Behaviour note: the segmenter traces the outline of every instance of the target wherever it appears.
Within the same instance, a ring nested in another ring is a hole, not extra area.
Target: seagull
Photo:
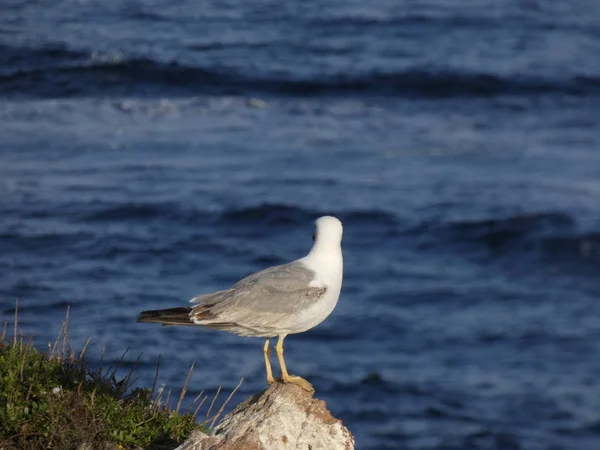
[[[227,289],[194,297],[190,301],[194,306],[142,311],[136,321],[160,323],[164,325],[197,325],[224,331],[243,336],[266,338],[263,350],[267,382],[271,384],[275,383],[270,360],[270,338],[279,337],[275,348],[282,375],[279,381],[294,384],[307,391],[314,392],[312,385],[305,379],[289,374],[284,360],[283,343],[287,335],[304,332],[318,325],[330,315],[337,303],[341,290],[343,274],[343,260],[341,246],[343,230],[342,223],[333,216],[322,216],[314,222],[313,245],[309,253],[304,257],[289,263],[271,267],[249,275]]]

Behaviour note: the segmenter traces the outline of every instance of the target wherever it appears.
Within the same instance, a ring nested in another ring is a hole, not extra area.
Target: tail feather
[[[137,319],[137,322],[160,323],[163,325],[195,325],[190,318],[190,313],[193,309],[189,307],[176,307],[178,308],[173,308],[161,310],[150,310],[141,312]]]

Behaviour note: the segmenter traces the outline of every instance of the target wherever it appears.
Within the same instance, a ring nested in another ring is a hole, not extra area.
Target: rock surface
[[[209,436],[197,431],[176,450],[290,450],[294,449],[311,450],[354,450],[354,438],[348,429],[342,425],[341,421],[333,417],[327,409],[324,401],[313,398],[311,394],[295,385],[276,383],[266,390],[251,397],[236,407],[230,414],[226,415]]]

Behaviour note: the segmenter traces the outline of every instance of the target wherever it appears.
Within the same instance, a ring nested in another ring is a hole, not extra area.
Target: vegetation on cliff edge
[[[130,388],[132,372],[120,380],[116,375],[118,364],[107,370],[89,368],[85,354],[87,344],[78,355],[68,342],[66,335],[68,321],[66,320],[57,339],[46,354],[35,349],[31,340],[18,335],[15,315],[14,335],[7,338],[7,325],[6,321],[0,337],[0,448],[4,450],[21,449],[78,449],[83,445],[88,448],[153,449],[173,448],[190,434],[192,430],[204,427],[195,421],[196,411],[179,412],[181,400],[185,394],[185,385],[175,412],[167,406],[168,402],[161,402],[162,391],[155,395],[154,389]]]

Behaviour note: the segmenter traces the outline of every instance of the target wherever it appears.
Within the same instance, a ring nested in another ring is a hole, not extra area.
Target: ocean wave
[[[463,240],[480,240],[492,246],[497,246],[507,241],[530,236],[535,233],[562,231],[572,228],[576,222],[567,214],[560,212],[540,212],[538,213],[529,213],[519,214],[503,218],[493,218],[480,220],[468,221],[452,222],[444,226],[445,230],[451,233],[453,237]]]
[[[276,75],[256,75],[233,70],[198,67],[172,62],[162,62],[144,58],[131,58],[121,55],[92,56],[62,48],[17,50],[4,47],[6,54],[0,61],[4,68],[0,72],[0,96],[48,97],[142,95],[151,93],[159,89],[162,94],[179,95],[243,95],[272,94],[296,96],[335,95],[390,95],[424,97],[456,97],[554,94],[581,95],[595,95],[600,93],[600,76],[588,75],[557,77],[548,77],[519,74],[506,76],[483,72],[471,72],[442,67],[416,67],[394,72],[377,72],[329,75],[316,74],[312,77],[298,78],[293,71]]]
[[[86,54],[71,50],[62,45],[54,44],[49,44],[39,48],[15,47],[10,46],[0,43],[0,79],[5,76],[9,76],[19,71],[28,71],[56,67],[61,65],[77,63],[79,61],[86,59]]]
[[[372,210],[364,209],[331,211],[312,209],[306,209],[298,207],[281,204],[274,204],[264,203],[257,205],[241,208],[228,209],[221,214],[220,221],[236,223],[265,223],[273,225],[281,225],[293,223],[302,223],[311,222],[321,216],[328,215],[332,215],[338,218],[343,222],[356,227],[360,226],[371,225],[394,224],[398,221],[395,215],[386,211],[380,210]]]
[[[234,208],[228,209],[222,212],[219,218],[219,222],[224,223],[241,224],[254,223],[252,224],[266,223],[272,225],[278,225],[308,221],[317,217],[322,214],[316,211],[304,209],[297,207],[280,204],[270,204],[264,203],[258,205],[240,208]]]
[[[461,251],[467,253],[471,251],[477,253],[484,248],[488,257],[493,258],[511,255],[530,256],[553,263],[574,263],[579,266],[600,263],[600,231],[579,229],[575,220],[568,214],[561,212],[541,212],[515,215],[503,218],[455,222],[427,227],[419,227],[420,231],[430,233],[450,248],[460,247]]]
[[[378,372],[373,372],[365,375],[360,379],[356,379],[344,381],[333,381],[323,377],[324,384],[329,386],[324,386],[326,390],[337,393],[356,392],[364,387],[372,392],[376,392],[388,394],[403,394],[411,396],[424,396],[429,394],[419,389],[418,385],[401,385],[393,380],[388,379]]]
[[[341,210],[333,211],[307,208],[279,203],[262,203],[241,207],[224,208],[217,213],[191,208],[184,208],[174,202],[150,203],[119,203],[95,207],[79,217],[80,222],[91,223],[153,221],[170,226],[215,226],[229,228],[267,226],[274,227],[309,224],[322,215],[333,215],[339,218],[351,232],[355,230],[369,231],[369,236],[389,239],[394,238],[419,242],[424,239],[437,251],[455,251],[458,247],[461,253],[467,254],[485,249],[490,258],[510,254],[536,254],[554,259],[575,259],[594,263],[600,261],[600,232],[578,230],[576,222],[570,215],[557,211],[526,213],[500,218],[433,223],[424,222],[408,228],[401,218],[389,211],[374,209]]]
[[[550,255],[560,255],[563,259],[567,258],[577,260],[583,260],[593,264],[600,264],[600,232],[591,232],[587,233],[563,236],[555,236],[547,238],[542,241],[542,248],[544,252]]]
[[[71,232],[69,231],[41,231],[31,232],[27,230],[15,230],[13,231],[0,232],[0,244],[4,252],[15,251],[25,251],[35,249],[42,250],[49,253],[64,245],[79,242],[83,242],[89,240],[92,236],[90,233],[82,231]]]
[[[334,215],[344,222],[356,227],[373,225],[394,225],[398,220],[395,215],[387,211],[366,209],[330,211],[306,208],[278,203],[263,203],[241,207],[227,207],[216,213],[204,210],[185,208],[173,202],[153,202],[139,203],[129,202],[85,207],[86,212],[80,215],[79,220],[87,223],[100,222],[134,222],[140,220],[154,220],[178,223],[189,225],[211,224],[216,223],[222,226],[261,225],[277,226],[282,225],[311,223],[319,217],[325,215]]]
[[[454,253],[487,261],[512,262],[516,257],[521,264],[528,264],[533,259],[553,264],[560,263],[574,264],[578,267],[600,264],[600,232],[593,229],[581,229],[573,217],[561,211],[535,212],[473,220],[408,223],[396,213],[381,209],[347,209],[332,210],[309,208],[283,203],[260,203],[252,205],[226,207],[217,212],[190,207],[173,202],[126,202],[86,205],[77,212],[68,211],[66,215],[72,223],[91,226],[95,224],[120,223],[151,225],[165,230],[181,227],[180,242],[170,241],[169,245],[178,250],[180,246],[207,249],[224,250],[212,240],[212,230],[216,225],[224,234],[241,229],[252,235],[266,227],[290,230],[311,225],[314,220],[323,215],[334,215],[344,223],[348,233],[347,242],[356,247],[363,245],[377,245],[385,240],[389,246],[414,247],[418,252]],[[8,248],[55,248],[62,245],[94,241],[97,236],[75,228],[70,232],[31,235],[25,232],[0,232],[0,241]],[[258,261],[266,264],[271,262],[266,255],[257,255]],[[168,253],[167,249],[150,247],[159,254]]]
[[[95,211],[91,212],[84,217],[85,221],[93,222],[118,221],[128,221],[145,220],[164,217],[165,215],[173,212],[173,206],[167,204],[163,205],[155,203],[140,204],[138,203],[129,203],[125,204],[120,204],[103,207]]]

